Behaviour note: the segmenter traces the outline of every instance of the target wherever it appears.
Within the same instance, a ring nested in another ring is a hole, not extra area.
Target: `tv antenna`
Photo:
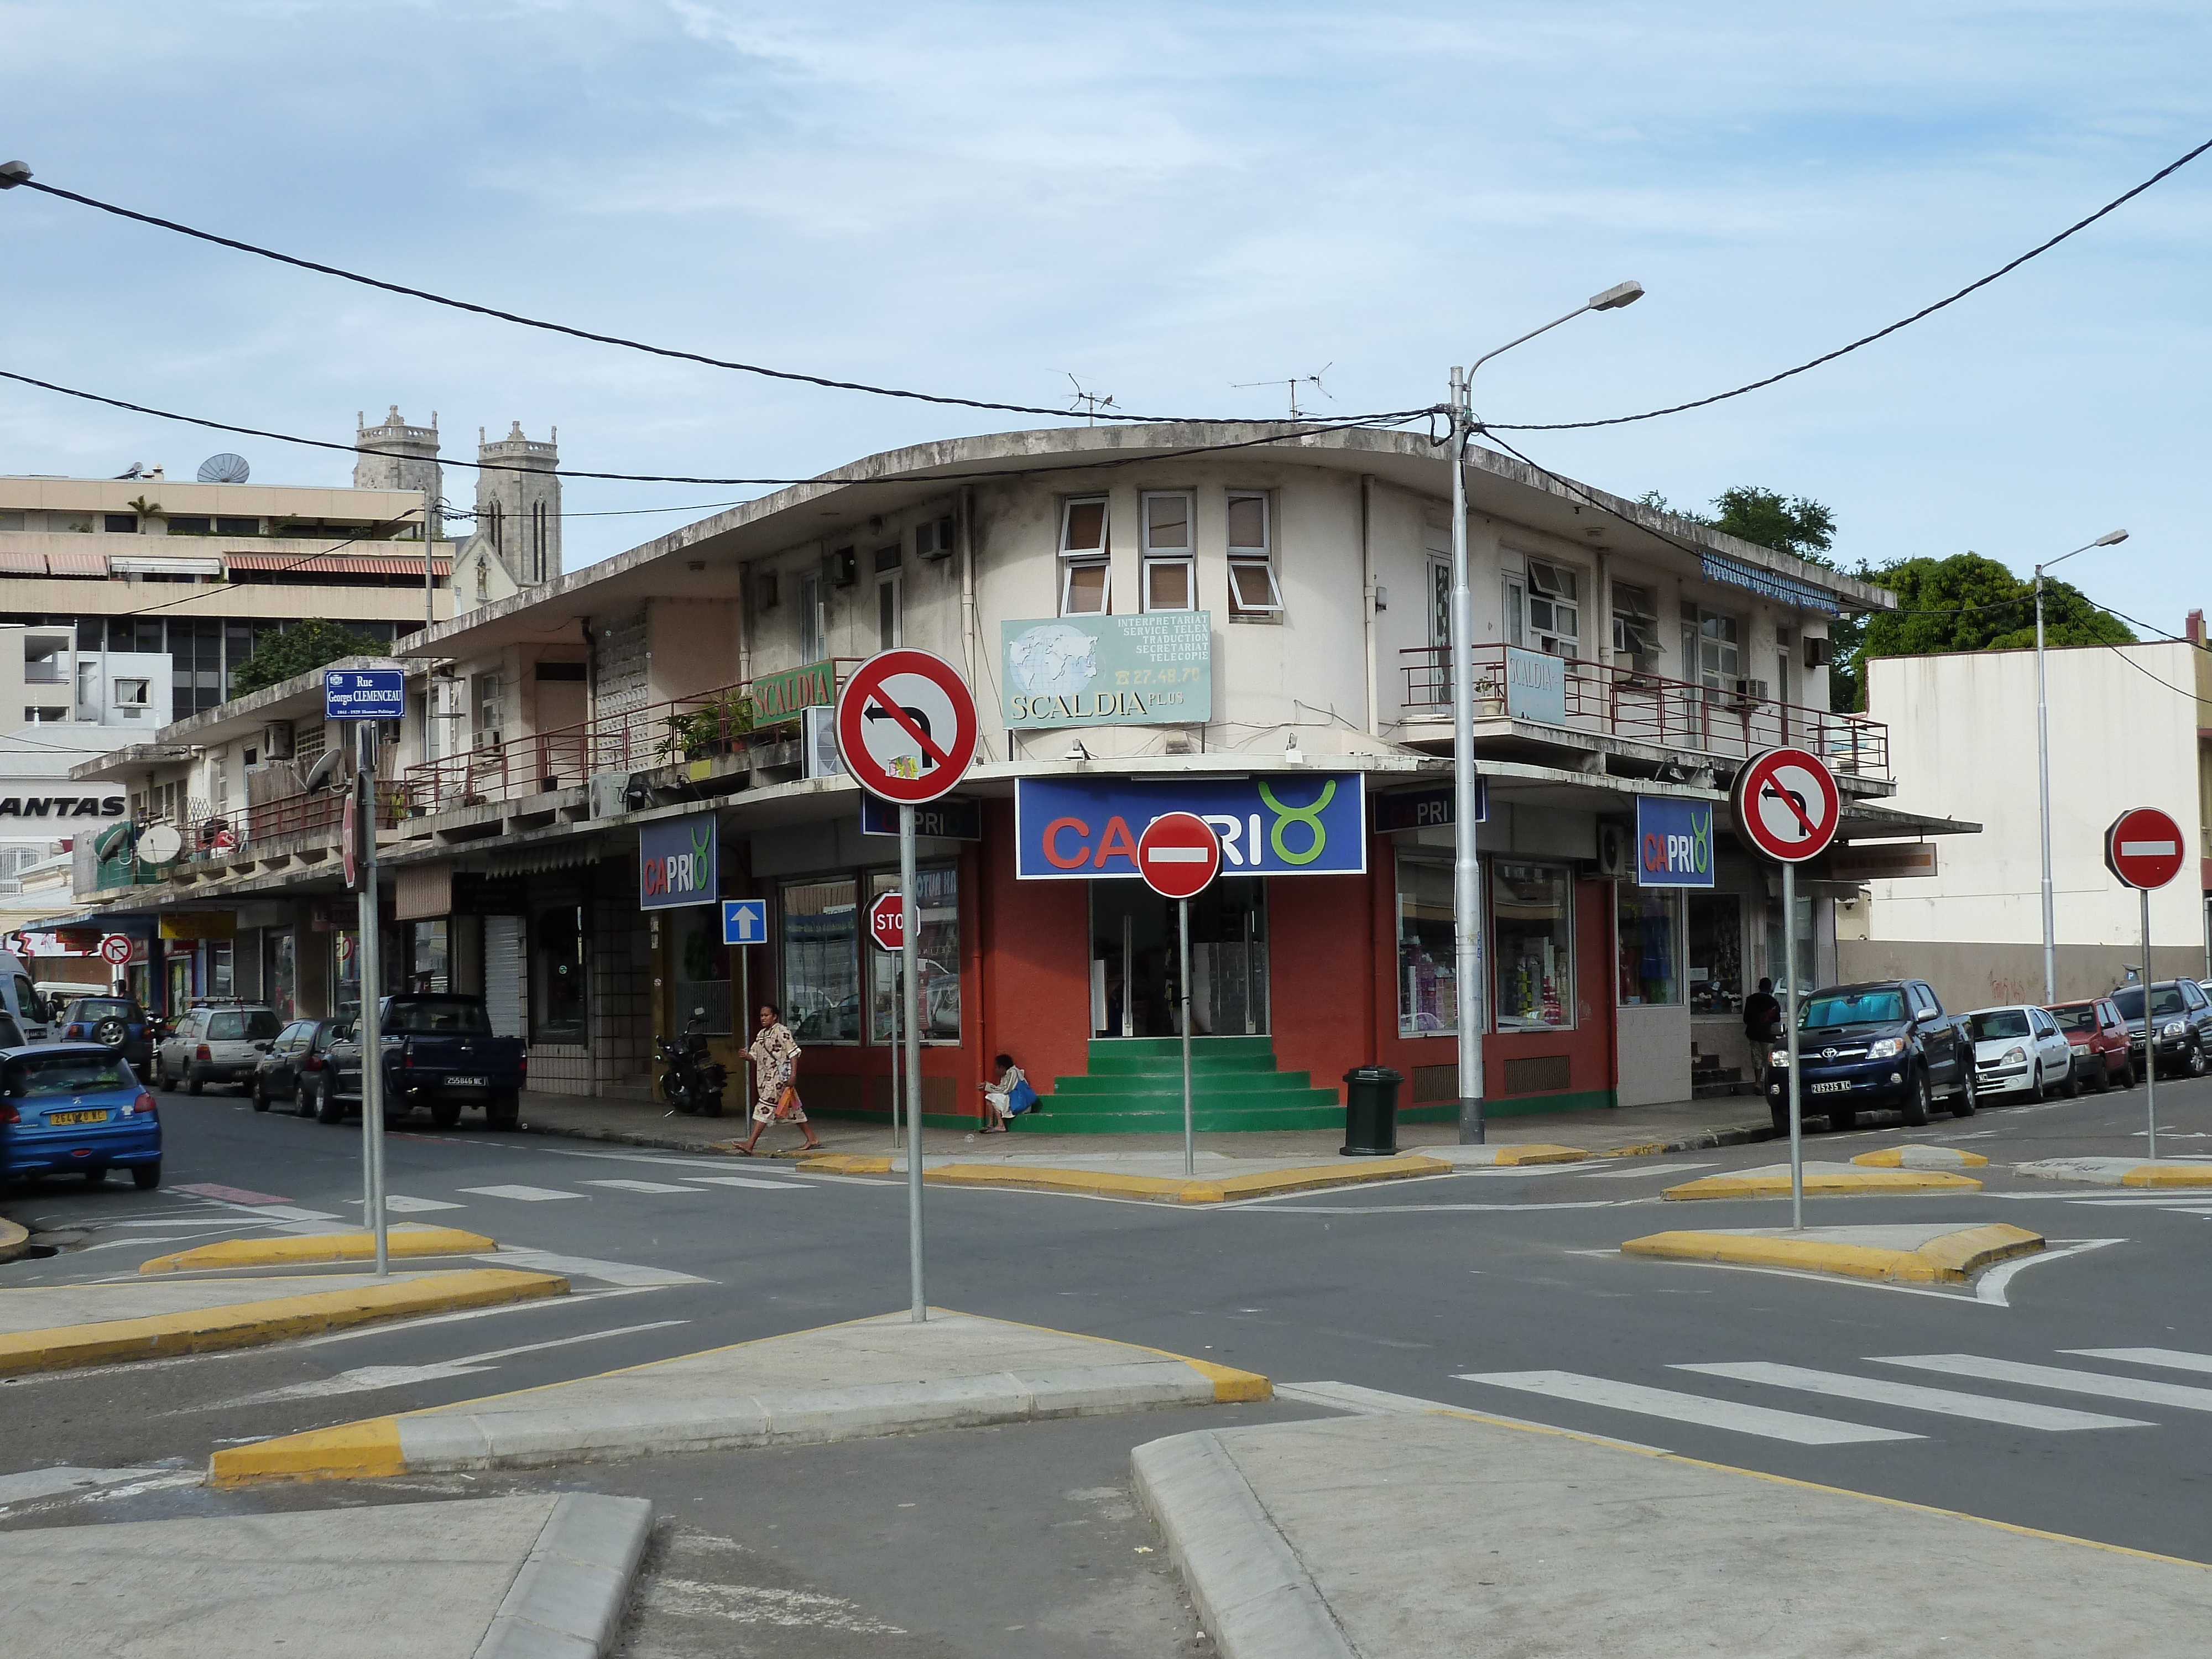
[[[1300,387],[1309,386],[1323,398],[1334,402],[1333,396],[1328,392],[1321,377],[1333,367],[1333,362],[1325,365],[1322,370],[1311,374],[1248,383],[1232,383],[1234,389],[1247,389],[1256,386],[1285,386],[1288,393],[1289,417],[1292,422],[1301,421],[1311,410],[1301,411],[1299,406]]]
[[[1095,424],[1095,419],[1101,411],[1116,408],[1115,400],[1112,396],[1096,393],[1086,390],[1073,373],[1069,372],[1066,376],[1076,390],[1071,402],[1071,410],[1084,412],[1086,416],[1086,424]]]

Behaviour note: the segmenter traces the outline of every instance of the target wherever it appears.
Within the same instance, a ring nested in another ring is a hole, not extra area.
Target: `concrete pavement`
[[[1857,1164],[1807,1159],[1802,1165],[1802,1190],[1808,1195],[1890,1194],[1942,1191],[1967,1192],[1979,1189],[1980,1181],[1943,1169],[1917,1167],[1865,1167]],[[1792,1190],[1790,1166],[1784,1163],[1698,1178],[1663,1190],[1663,1198],[1674,1200],[1788,1197]]]
[[[1947,1221],[1932,1223],[1711,1231],[1672,1231],[1628,1240],[1620,1246],[1624,1254],[1656,1258],[1777,1267],[1899,1283],[1963,1283],[1984,1267],[2045,1249],[2043,1236],[2011,1224]]]
[[[2179,1159],[2149,1160],[2133,1157],[2080,1157],[2031,1161],[2015,1165],[2015,1173],[2030,1178],[2135,1188],[2212,1188],[2212,1163]]]
[[[1138,1150],[1054,1153],[1048,1162],[1026,1155],[1026,1146],[1008,1151],[1002,1138],[992,1138],[992,1152],[963,1157],[923,1155],[924,1181],[938,1185],[1022,1189],[1188,1205],[1212,1204],[1452,1173],[1453,1161],[1424,1155],[1346,1158],[1322,1164],[1295,1157],[1244,1157],[1209,1150],[1188,1160],[1195,1174],[1186,1176],[1184,1151]],[[800,1172],[903,1176],[908,1166],[904,1153],[872,1157],[831,1153],[795,1160]]]
[[[343,1261],[370,1261],[374,1258],[374,1234],[364,1231],[228,1239],[153,1258],[141,1263],[137,1272],[146,1274],[264,1266],[300,1266]],[[403,1223],[386,1227],[387,1259],[469,1255],[496,1250],[495,1240],[483,1235],[455,1229]]]

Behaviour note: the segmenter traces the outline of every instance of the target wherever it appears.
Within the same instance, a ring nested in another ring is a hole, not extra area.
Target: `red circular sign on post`
[[[835,724],[841,757],[848,773],[869,793],[901,805],[920,805],[935,799],[956,787],[973,763],[977,741],[977,715],[972,692],[951,665],[931,653],[909,647],[880,652],[856,670],[837,697]]]
[[[1737,832],[1753,851],[1779,863],[1803,863],[1825,852],[1834,838],[1840,823],[1840,795],[1833,774],[1823,761],[1806,750],[1788,747],[1765,750],[1740,769],[1731,795]]]
[[[1203,890],[1218,874],[1221,845],[1213,830],[1202,818],[1186,811],[1173,811],[1153,819],[1139,836],[1137,845],[1137,862],[1140,876],[1153,890],[1169,898],[1187,899]]]
[[[126,936],[116,934],[103,937],[98,948],[98,953],[104,961],[112,965],[128,965],[132,953],[131,940]]]
[[[878,948],[887,951],[896,951],[903,948],[905,938],[903,897],[899,892],[890,892],[880,896],[872,902],[867,913],[868,927],[871,939]]]
[[[2174,880],[2185,863],[2186,846],[2181,828],[2172,817],[2158,808],[2139,807],[2124,811],[2107,830],[2105,840],[2105,860],[2109,870],[2124,884],[2138,890],[2156,890]]]

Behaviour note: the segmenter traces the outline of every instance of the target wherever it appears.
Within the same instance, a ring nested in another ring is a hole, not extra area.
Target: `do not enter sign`
[[[1189,812],[1173,811],[1153,819],[1139,838],[1136,860],[1141,877],[1153,890],[1169,898],[1187,899],[1203,890],[1215,878],[1220,864],[1220,845],[1213,829],[1203,819]]]
[[[878,948],[888,951],[902,950],[905,940],[903,896],[898,892],[890,892],[880,896],[872,902],[867,914],[870,937]]]
[[[2108,869],[2126,886],[2148,890],[2163,887],[2177,877],[2185,861],[2185,844],[2179,824],[2168,814],[2159,809],[2144,807],[2128,810],[2109,827],[2105,838],[2105,858]]]
[[[1833,774],[1824,762],[1806,750],[1785,747],[1767,750],[1748,762],[1738,773],[1732,795],[1735,818],[1741,836],[1753,851],[1778,862],[1797,865],[1816,857],[1833,842],[1840,822],[1840,794]]]

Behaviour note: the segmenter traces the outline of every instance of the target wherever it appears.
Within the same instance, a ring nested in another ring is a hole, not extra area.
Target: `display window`
[[[1500,1032],[1563,1030],[1574,1026],[1571,876],[1565,867],[1499,859],[1492,865],[1492,950],[1495,1027]]]
[[[696,1028],[705,1036],[732,1035],[732,989],[729,949],[722,941],[720,906],[692,906],[669,912],[668,923],[673,929],[673,1011],[675,1029],[681,1033]]]
[[[960,951],[957,867],[947,865],[917,869],[919,1005],[925,1042],[957,1043],[961,1036]],[[901,955],[871,946],[867,951],[870,966],[870,1042],[890,1043]],[[870,878],[870,898],[898,890],[896,872],[877,872]]]
[[[1680,891],[1674,889],[1643,888],[1624,882],[1618,884],[1616,912],[1617,998],[1621,1006],[1678,1006],[1683,1001],[1680,944]]]
[[[1401,1036],[1449,1035],[1457,1031],[1458,992],[1455,969],[1452,865],[1438,856],[1420,857],[1401,852],[1396,856],[1398,1027]]]
[[[783,1018],[800,1043],[856,1043],[860,1038],[860,979],[857,957],[859,921],[856,881],[850,877],[805,878],[784,884],[781,890]]]
[[[1723,1015],[1740,1013],[1744,995],[1742,897],[1734,893],[1692,891],[1686,896],[1686,975],[1693,1013]]]
[[[567,904],[538,909],[532,920],[532,1039],[539,1042],[580,1046],[586,1042],[587,1024],[587,935],[585,912],[580,905]]]

